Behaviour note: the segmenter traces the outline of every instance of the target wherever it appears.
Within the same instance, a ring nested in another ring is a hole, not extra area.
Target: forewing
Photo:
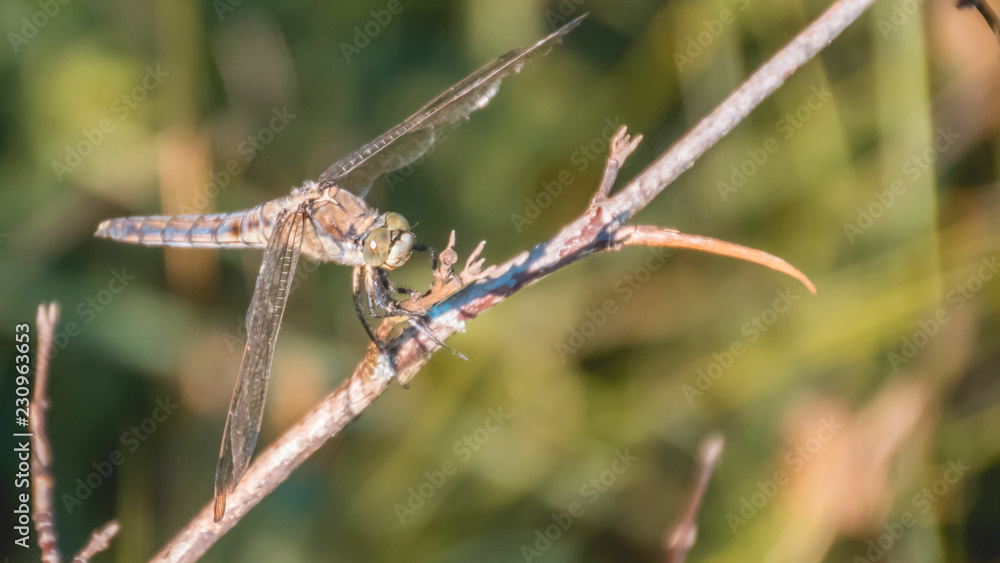
[[[304,211],[283,211],[277,219],[265,252],[247,318],[248,337],[226,423],[215,482],[215,521],[220,520],[224,514],[227,495],[233,490],[247,468],[260,430],[264,404],[275,344],[302,243],[305,220]]]
[[[323,188],[335,185],[364,197],[375,178],[410,164],[426,152],[439,137],[441,129],[453,124],[488,104],[498,90],[502,79],[519,71],[528,60],[548,52],[554,43],[561,41],[563,36],[578,25],[585,16],[580,16],[530,47],[512,50],[478,70],[432,100],[410,117],[347,157],[335,163],[322,174],[318,185]]]

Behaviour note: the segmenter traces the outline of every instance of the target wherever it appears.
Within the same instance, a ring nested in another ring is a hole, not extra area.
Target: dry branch
[[[62,560],[58,547],[53,505],[55,483],[51,473],[52,455],[45,422],[45,415],[48,408],[47,384],[53,340],[59,317],[59,307],[56,302],[38,306],[36,321],[38,335],[35,383],[30,406],[29,426],[32,437],[31,478],[33,502],[33,516],[43,563],[58,563]],[[117,521],[112,521],[92,534],[88,542],[73,558],[73,562],[86,562],[97,553],[107,548],[119,527]]]
[[[55,483],[51,473],[52,455],[45,422],[45,415],[48,407],[47,390],[47,382],[53,337],[59,316],[59,306],[55,303],[39,305],[36,318],[36,328],[38,332],[38,347],[36,353],[36,373],[30,409],[29,426],[32,436],[32,446],[33,454],[31,460],[32,487],[34,510],[33,516],[43,563],[55,563],[61,561],[55,529],[53,504]]]
[[[431,305],[427,312],[428,326],[442,343],[469,321],[515,293],[563,267],[589,255],[637,244],[652,244],[694,248],[747,259],[790,273],[811,287],[803,275],[780,259],[752,249],[654,227],[629,227],[624,224],[781,85],[788,76],[812,58],[862,14],[874,0],[839,0],[759,69],[708,116],[614,196],[609,193],[622,162],[640,139],[630,139],[623,131],[616,137],[602,183],[585,212],[550,239],[485,272],[480,261],[473,261],[459,275],[450,270],[458,256],[450,256],[450,265],[437,269],[435,285],[415,306]],[[258,457],[230,496],[224,520],[214,524],[212,503],[207,504],[156,556],[155,561],[194,561],[327,440],[336,434],[385,390],[394,375],[405,386],[437,351],[437,346],[418,331],[409,327],[385,345],[389,358],[380,355],[374,344],[347,380]],[[390,333],[391,325],[382,325],[381,334]]]

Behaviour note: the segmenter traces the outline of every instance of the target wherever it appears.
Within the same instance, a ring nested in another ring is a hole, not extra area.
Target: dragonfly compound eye
[[[401,231],[406,232],[410,230],[410,226],[407,220],[400,214],[392,212],[385,215],[385,221],[386,227],[393,231]]]
[[[389,229],[385,228],[378,228],[374,230],[364,239],[362,252],[364,261],[370,266],[379,267],[383,266],[388,258],[391,245],[391,235]]]
[[[412,249],[415,242],[415,236],[412,232],[406,231],[399,235],[392,241],[390,250],[384,267],[388,269],[393,269],[400,266],[405,263],[412,253]]]

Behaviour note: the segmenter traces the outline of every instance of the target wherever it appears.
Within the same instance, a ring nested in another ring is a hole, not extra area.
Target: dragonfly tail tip
[[[225,513],[227,496],[226,491],[222,491],[216,495],[214,509],[213,521],[217,523],[222,520]]]

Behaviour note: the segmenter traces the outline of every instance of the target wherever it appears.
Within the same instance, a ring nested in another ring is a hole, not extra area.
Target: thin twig
[[[73,558],[73,563],[83,563],[90,560],[93,556],[109,547],[111,541],[117,534],[120,528],[119,524],[115,519],[107,523],[101,528],[93,532],[85,545]]]
[[[617,194],[594,202],[580,217],[564,227],[552,239],[518,255],[492,270],[491,274],[436,303],[430,301],[460,285],[464,273],[456,275],[460,283],[451,283],[453,274],[442,274],[436,283],[447,291],[433,292],[420,300],[433,305],[427,311],[428,328],[441,343],[458,331],[463,331],[467,321],[562,267],[592,254],[621,248],[623,243],[615,240],[626,221],[650,201],[774,91],[795,71],[834,39],[875,0],[839,0],[818,19],[764,65],[696,127]],[[206,505],[158,554],[154,561],[191,561],[198,558],[256,504],[282,482],[328,439],[341,430],[386,389],[394,373],[400,384],[407,385],[439,347],[417,329],[406,329],[385,346],[394,370],[373,344],[366,355],[349,378],[257,458],[231,495],[225,518],[215,525],[211,503]]]
[[[53,456],[46,429],[45,415],[48,408],[47,387],[52,346],[59,318],[59,307],[57,302],[38,306],[36,325],[38,334],[35,382],[29,413],[29,424],[33,454],[31,460],[31,476],[35,527],[38,535],[38,543],[42,553],[42,561],[46,563],[60,563],[61,557],[58,548],[58,539],[55,529],[54,505],[53,501],[55,484],[51,471]],[[83,563],[107,547],[119,528],[117,521],[112,521],[92,534],[87,544],[74,556],[73,561]]]
[[[55,525],[53,503],[55,484],[51,473],[52,457],[51,448],[46,429],[45,417],[48,406],[47,391],[47,383],[52,344],[59,316],[59,307],[56,302],[38,306],[36,318],[36,327],[38,334],[36,357],[36,372],[29,417],[33,455],[31,459],[32,486],[35,526],[38,536],[38,543],[42,553],[42,561],[46,563],[57,563],[61,561]]]
[[[694,545],[697,538],[697,516],[714,469],[721,456],[724,446],[724,439],[722,435],[713,435],[706,439],[699,448],[699,475],[686,511],[674,529],[666,539],[667,562],[672,563],[684,563],[687,554]]]

